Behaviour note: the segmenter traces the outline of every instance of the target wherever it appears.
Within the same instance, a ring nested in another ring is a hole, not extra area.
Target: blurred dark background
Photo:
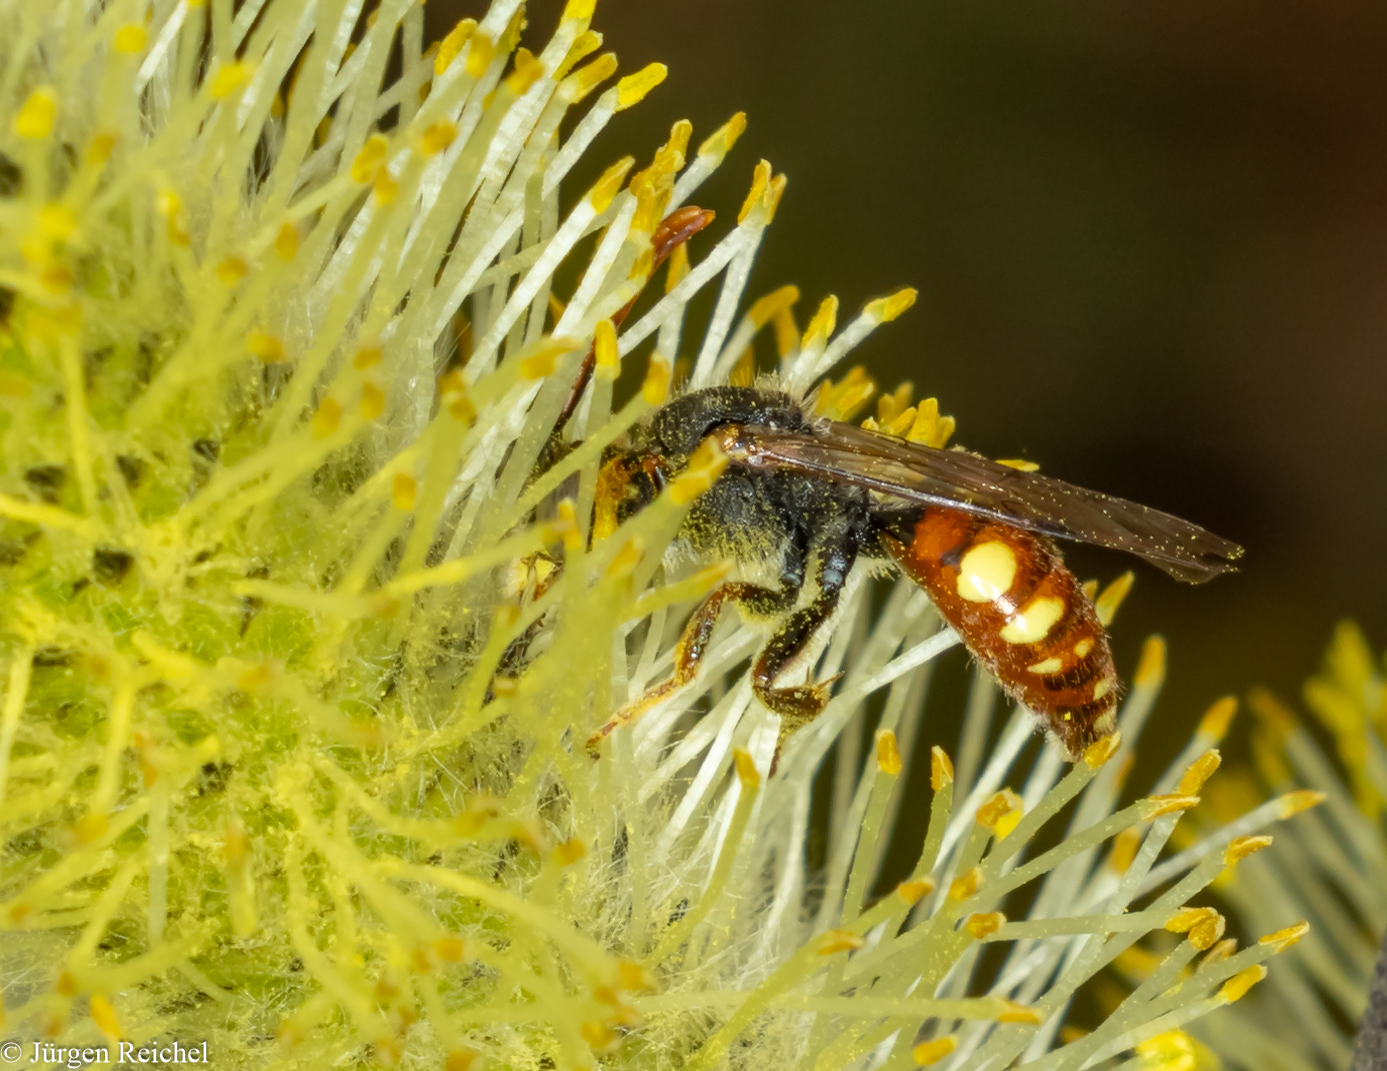
[[[810,0],[601,0],[593,23],[628,73],[655,59],[670,65],[669,81],[611,125],[569,188],[576,196],[604,165],[629,150],[644,163],[678,117],[693,120],[695,145],[738,109],[749,113],[749,130],[698,201],[723,213],[714,234],[731,226],[759,157],[790,176],[787,192],[755,266],[749,297],[791,281],[801,288],[801,325],[827,292],[842,298],[841,324],[867,300],[908,284],[921,290],[917,308],[873,336],[855,355],[886,388],[907,377],[959,420],[956,440],[993,457],[1031,457],[1049,474],[1184,515],[1247,546],[1244,572],[1195,589],[1137,563],[1138,583],[1115,624],[1114,643],[1125,676],[1148,632],[1168,637],[1170,674],[1158,714],[1172,733],[1148,733],[1148,759],[1165,763],[1211,699],[1260,681],[1291,699],[1317,665],[1335,619],[1357,617],[1378,651],[1387,639],[1387,220],[1387,5],[1361,0],[1173,0],[1157,5],[1098,0],[1062,4],[897,0],[848,4]],[[1133,564],[1117,555],[1079,549],[1068,556],[1079,575],[1110,578]],[[537,49],[558,22],[560,0],[531,3],[528,42]],[[482,4],[433,0],[428,9],[435,37]]]

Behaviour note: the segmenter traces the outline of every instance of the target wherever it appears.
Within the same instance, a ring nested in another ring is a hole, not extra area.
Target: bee
[[[940,449],[812,415],[811,406],[777,389],[723,385],[694,391],[665,404],[605,456],[598,480],[594,533],[601,536],[650,503],[710,438],[730,461],[708,490],[692,503],[677,537],[693,553],[769,568],[777,583],[728,582],[713,590],[693,614],[678,643],[673,676],[621,710],[590,739],[590,749],[695,678],[722,610],[731,603],[777,625],[751,667],[753,694],[782,719],[781,739],[822,712],[832,682],[785,686],[779,679],[833,616],[853,565],[861,559],[904,574],[925,591],[943,618],[1010,696],[1030,709],[1072,760],[1113,729],[1120,689],[1108,637],[1091,599],[1065,565],[1055,540],[1071,540],[1133,553],[1182,581],[1199,583],[1231,570],[1243,548],[1173,515],[960,451]]]
[[[773,584],[736,580],[715,588],[691,616],[676,648],[673,676],[622,708],[588,740],[588,750],[696,678],[723,608],[734,603],[752,616],[775,621],[774,631],[752,664],[752,687],[757,700],[781,717],[780,741],[823,711],[832,681],[784,686],[779,679],[833,617],[853,566],[860,560],[904,574],[926,592],[941,615],[1009,696],[1031,710],[1072,760],[1113,729],[1120,688],[1107,635],[1092,600],[1065,565],[1055,540],[1084,542],[1135,554],[1183,582],[1200,583],[1233,569],[1242,547],[1170,514],[957,450],[944,450],[813,415],[812,405],[772,387],[721,386],[692,391],[662,406],[603,456],[594,503],[593,536],[600,539],[650,503],[710,438],[730,462],[707,491],[691,503],[675,542],[696,555],[732,560],[771,574]],[[715,218],[713,212],[688,205],[670,214],[651,236],[655,267]],[[544,471],[569,449],[562,435],[592,375],[595,351],[588,352],[535,472]],[[620,324],[635,299],[611,318]]]

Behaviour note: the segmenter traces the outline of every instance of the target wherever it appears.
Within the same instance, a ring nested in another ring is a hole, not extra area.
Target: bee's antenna
[[[686,206],[676,210],[661,221],[652,236],[653,261],[649,279],[674,250],[713,221],[716,212],[694,206]],[[550,437],[536,464],[535,475],[542,474],[563,456],[562,435],[577,408],[592,376],[595,365],[595,343],[585,355],[576,380],[560,413]],[[639,293],[610,317],[614,326],[620,326],[639,298]]]

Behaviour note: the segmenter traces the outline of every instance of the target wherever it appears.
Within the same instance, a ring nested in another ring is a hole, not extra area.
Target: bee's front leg
[[[587,741],[587,750],[595,755],[604,739],[621,726],[632,723],[657,704],[694,680],[705,656],[717,621],[724,604],[738,601],[758,616],[771,616],[784,612],[796,603],[802,585],[803,573],[801,568],[796,581],[778,590],[748,583],[735,582],[722,585],[712,592],[694,614],[686,626],[676,649],[674,674],[670,679],[648,690],[638,699],[624,706]],[[788,579],[796,580],[795,574],[789,572]]]

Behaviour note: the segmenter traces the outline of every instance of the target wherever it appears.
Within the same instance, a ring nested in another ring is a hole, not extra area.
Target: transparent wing
[[[832,421],[809,432],[791,432],[750,425],[722,429],[721,444],[733,461],[752,468],[791,470],[845,481],[886,497],[959,510],[1060,539],[1073,540],[1133,553],[1184,582],[1199,583],[1234,569],[1231,563],[1243,555],[1242,547],[1178,517],[1122,499],[1091,491],[1036,473],[1023,472],[965,452],[936,449]]]

